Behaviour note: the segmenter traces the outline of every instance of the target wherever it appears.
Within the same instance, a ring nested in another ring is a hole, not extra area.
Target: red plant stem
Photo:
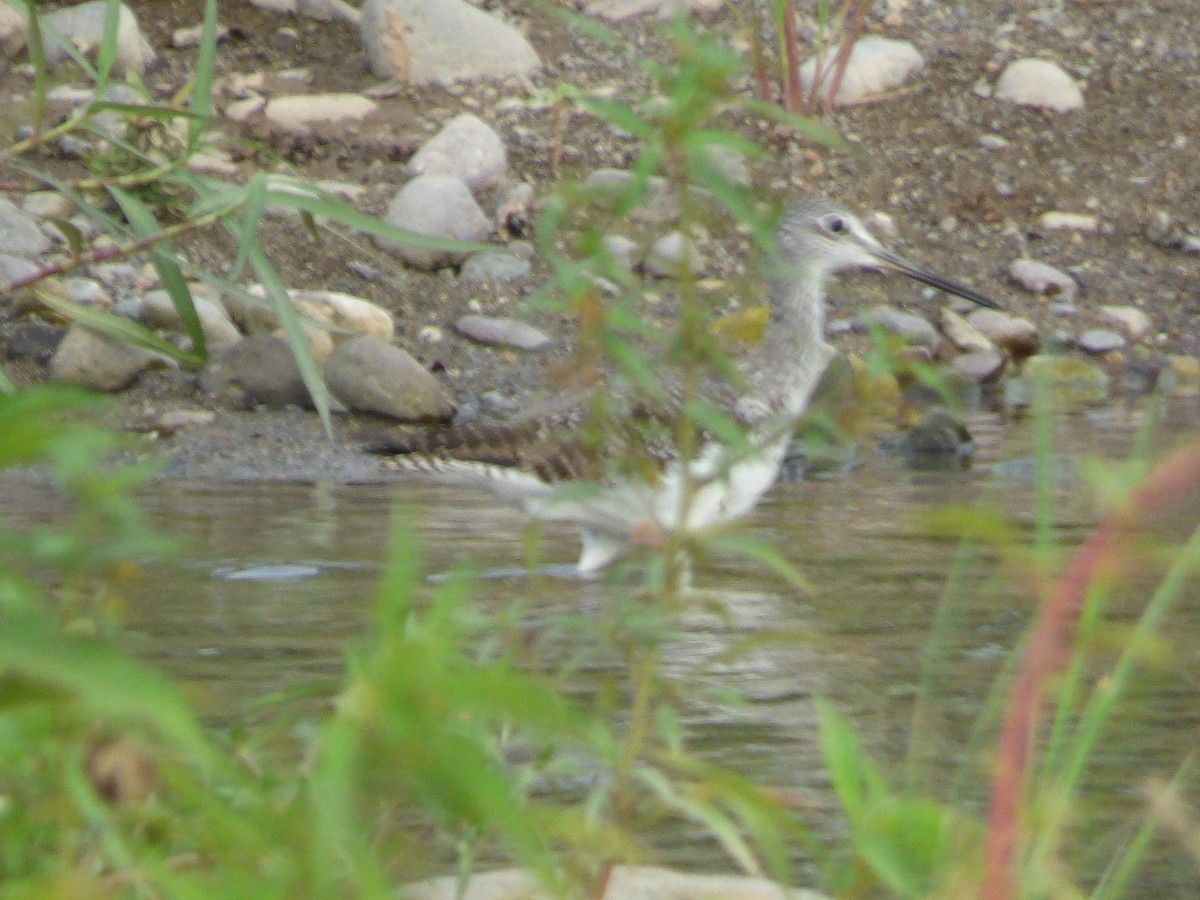
[[[845,29],[843,38],[830,68],[830,77],[828,88],[819,92],[823,95],[822,106],[823,112],[827,114],[831,111],[846,70],[851,53],[863,30],[867,13],[871,5],[871,0],[858,0],[852,9],[851,18]],[[814,102],[819,98],[813,97]]]
[[[230,210],[226,209],[219,212],[184,221],[162,229],[154,234],[119,245],[111,245],[92,250],[59,262],[50,264],[26,275],[17,277],[5,283],[0,283],[0,298],[4,298],[39,281],[90,265],[130,256],[153,247],[159,243],[187,233],[209,227]]]
[[[787,110],[794,113],[803,111],[802,92],[799,74],[799,41],[792,0],[788,0],[785,6],[783,19],[784,42],[786,54],[787,73],[784,94],[784,102]]]
[[[1015,900],[1015,862],[1020,833],[1019,815],[1044,685],[1048,679],[1064,667],[1069,655],[1075,627],[1090,585],[1097,575],[1114,569],[1127,547],[1131,526],[1162,514],[1183,497],[1195,497],[1200,490],[1200,442],[1177,451],[1133,491],[1124,509],[1111,515],[1095,529],[1079,550],[1044,604],[1015,677],[997,747],[997,757],[993,776],[981,897],[985,900]]]

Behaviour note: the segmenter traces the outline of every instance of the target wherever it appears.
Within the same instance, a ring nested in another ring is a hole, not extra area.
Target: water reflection
[[[1030,431],[981,414],[970,424],[981,447],[975,466],[965,471],[916,474],[871,453],[846,477],[777,487],[749,524],[803,569],[814,590],[803,594],[737,558],[709,558],[694,574],[698,592],[679,639],[663,654],[670,673],[690,686],[685,721],[693,747],[757,779],[809,797],[817,810],[832,805],[816,747],[813,694],[829,695],[853,720],[876,757],[899,772],[907,755],[914,696],[923,682],[933,685],[937,702],[925,709],[918,759],[941,777],[969,761],[973,778],[986,771],[985,746],[972,740],[973,726],[988,702],[988,689],[1036,607],[1034,585],[989,553],[962,553],[957,542],[932,536],[922,516],[951,504],[988,507],[1029,529],[1034,510]],[[147,487],[142,500],[154,522],[184,548],[179,560],[150,563],[146,580],[131,595],[128,621],[139,652],[187,684],[207,715],[219,719],[235,714],[250,699],[324,678],[337,685],[347,643],[363,633],[393,526],[422,543],[426,571],[509,566],[525,557],[524,517],[476,492],[412,482],[381,486],[215,484],[162,481]],[[1142,677],[1104,765],[1097,801],[1134,823],[1140,811],[1129,795],[1148,772],[1168,776],[1200,739],[1200,715],[1191,686],[1200,675],[1196,603],[1176,614],[1169,634],[1176,652],[1166,670]],[[1066,421],[1057,429],[1064,455],[1053,471],[1058,534],[1071,544],[1094,520],[1089,496],[1074,466],[1081,453],[1120,456],[1129,448],[1143,412],[1133,409]],[[524,597],[534,619],[567,612],[601,615],[608,597],[606,585],[511,578],[481,584],[478,603],[498,611]],[[0,483],[0,513],[10,522],[46,506],[45,488]],[[1194,873],[1171,854],[1153,874],[1157,896],[1194,896]],[[711,866],[715,851],[692,833],[671,834],[671,856],[678,862]],[[542,533],[541,560],[573,560],[578,548],[574,534]],[[581,698],[613,663],[599,658],[575,673]],[[1145,603],[1144,585],[1122,594],[1116,615],[1130,621]],[[940,646],[932,664],[922,655],[933,631]],[[747,700],[740,707],[722,698],[731,687]],[[547,651],[569,659],[575,648],[562,646]],[[1166,429],[1160,441],[1179,440],[1179,431]],[[750,649],[731,655],[733,643]]]

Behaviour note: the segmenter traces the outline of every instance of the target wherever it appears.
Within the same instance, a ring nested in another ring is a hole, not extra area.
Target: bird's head
[[[986,307],[998,308],[996,302],[960,283],[936,274],[903,258],[884,247],[867,229],[859,218],[838,204],[818,196],[808,196],[789,205],[780,221],[777,236],[777,250],[785,266],[800,270],[819,281],[838,272],[861,269],[895,271],[913,279],[959,296]]]

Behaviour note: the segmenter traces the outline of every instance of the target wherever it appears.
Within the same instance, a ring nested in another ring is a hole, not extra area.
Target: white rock
[[[288,130],[294,130],[307,126],[322,124],[334,124],[363,120],[379,107],[376,102],[362,95],[347,93],[330,93],[310,95],[291,95],[274,98],[267,103],[265,113],[268,120]]]
[[[69,298],[74,302],[81,305],[104,309],[110,308],[113,304],[113,300],[111,296],[98,281],[84,277],[73,276],[63,279],[62,284],[66,291]]]
[[[900,86],[924,66],[924,59],[915,46],[908,42],[872,36],[866,36],[857,41],[852,50],[834,100],[835,106],[847,106],[874,99]],[[819,81],[818,91],[823,102],[828,100],[836,56],[835,52],[827,52],[822,59],[822,76],[816,78],[818,60],[813,56],[800,67],[800,79],[807,94],[813,90],[814,80]]]
[[[1061,112],[1081,109],[1084,104],[1082,92],[1071,76],[1055,63],[1045,60],[1033,58],[1025,58],[1009,63],[995,85],[995,97],[1018,104]]]
[[[416,84],[448,83],[465,79],[530,75],[542,64],[535,50],[518,31],[500,20],[460,0],[368,0],[363,6],[360,29],[372,71],[377,77],[398,79]]]
[[[215,421],[216,415],[213,411],[199,409],[177,409],[164,412],[156,421],[155,426],[171,433],[184,428],[208,425]]]
[[[456,177],[443,175],[424,175],[412,179],[401,188],[391,202],[384,218],[389,225],[426,235],[465,241],[482,241],[490,235],[491,225],[464,183]],[[378,238],[375,242],[384,248],[394,250],[407,265],[430,270],[461,263],[470,252],[430,249]]]
[[[224,307],[212,299],[199,295],[193,291],[192,300],[207,346],[214,347],[237,342],[243,337],[228,316]],[[179,333],[184,331],[183,321],[167,290],[154,290],[146,293],[141,299],[140,310],[141,320],[150,327],[166,329]]]
[[[192,26],[179,28],[172,32],[171,41],[171,46],[177,49],[189,49],[199,46],[203,35],[203,25],[196,25]],[[216,31],[216,38],[218,43],[228,38],[230,30],[227,26],[218,25]]]
[[[1125,305],[1107,305],[1100,308],[1099,312],[1102,317],[1117,325],[1131,341],[1135,342],[1143,339],[1150,331],[1152,327],[1152,321],[1146,312],[1139,308]]]
[[[1097,216],[1090,214],[1082,214],[1057,211],[1049,211],[1039,216],[1039,225],[1046,230],[1072,230],[1088,232],[1095,232],[1099,226],[1099,221]]]
[[[634,264],[634,257],[638,250],[638,244],[627,236],[616,234],[614,235],[605,235],[602,240],[603,249],[610,255],[617,266],[625,272],[631,272]]]
[[[1035,294],[1057,296],[1065,302],[1072,302],[1078,293],[1078,287],[1074,279],[1068,274],[1046,263],[1026,258],[1020,258],[1011,263],[1009,269],[1009,275],[1026,290]]]
[[[97,49],[103,37],[108,4],[105,0],[92,1],[63,8],[43,15],[41,19],[47,64],[54,69],[69,59],[64,44],[72,45],[87,55]],[[116,42],[116,65],[127,74],[141,76],[156,57],[156,52],[140,31],[136,15],[124,4],[119,4]]]
[[[463,264],[459,274],[460,279],[465,283],[483,283],[500,284],[528,277],[532,269],[529,261],[502,251],[483,251],[471,255]]]
[[[298,13],[298,0],[250,0],[252,5],[267,11],[285,15],[294,15]]]
[[[241,172],[238,166],[221,151],[208,150],[195,153],[189,157],[185,167],[188,171],[210,176],[232,180]]]
[[[6,198],[0,196],[0,250],[10,254],[33,257],[50,249],[50,241],[42,231],[37,221]]]
[[[1127,344],[1125,338],[1114,332],[1103,329],[1090,329],[1081,334],[1077,342],[1079,347],[1086,352],[1099,355],[1124,348]]]
[[[504,143],[494,130],[474,115],[464,112],[450,121],[432,138],[424,144],[410,160],[410,169],[417,175],[433,174],[450,175],[460,178],[474,193],[494,187],[502,181],[507,171],[507,153]]]
[[[298,313],[315,321],[352,334],[372,336],[387,341],[394,336],[394,320],[388,311],[370,301],[348,294],[332,291],[289,290],[288,296]],[[246,292],[262,300],[254,304],[241,297],[231,294],[221,296],[222,302],[232,319],[249,334],[271,333],[280,327],[274,307],[265,298],[266,292],[260,285],[253,285]],[[328,329],[319,329],[327,334]]]
[[[353,334],[369,336],[388,341],[395,335],[395,324],[391,313],[371,301],[348,294],[334,291],[310,291],[296,290],[288,292],[291,300],[301,314]]]

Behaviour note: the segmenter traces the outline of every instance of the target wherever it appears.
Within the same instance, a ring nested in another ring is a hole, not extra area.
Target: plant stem
[[[93,264],[127,257],[153,247],[160,242],[209,227],[217,222],[240,204],[217,211],[167,227],[156,233],[122,244],[92,250],[63,261],[45,266],[34,272],[0,285],[0,297],[6,296],[46,278],[63,274]]]

